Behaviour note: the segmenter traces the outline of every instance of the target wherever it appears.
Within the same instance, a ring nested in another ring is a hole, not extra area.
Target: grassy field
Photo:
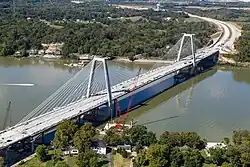
[[[46,162],[42,162],[36,157],[33,158],[26,162],[18,166],[19,167],[53,167],[54,165],[52,160],[50,160]],[[77,160],[77,156],[69,156],[65,157],[63,161],[64,161],[71,167],[78,167],[77,163],[76,165]],[[101,166],[103,167],[108,167],[108,163],[106,163]],[[103,158],[99,160],[103,161],[107,161],[107,159]]]
[[[30,160],[18,166],[21,167],[53,167],[54,165],[52,160],[46,161],[48,162],[42,162],[36,157],[35,157]],[[77,167],[76,162],[76,157],[65,157],[64,161],[71,167]]]
[[[130,167],[130,159],[126,159],[121,156],[121,155],[117,153],[117,154],[112,156],[112,166],[115,167]]]

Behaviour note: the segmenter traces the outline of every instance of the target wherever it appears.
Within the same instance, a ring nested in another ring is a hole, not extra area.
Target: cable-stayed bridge
[[[84,121],[84,116],[92,112],[105,112],[103,116],[114,117],[116,109],[114,104],[116,99],[120,104],[122,113],[129,109],[128,105],[133,107],[173,86],[186,80],[197,73],[202,72],[210,68],[217,62],[219,51],[209,48],[204,48],[196,51],[193,40],[193,35],[189,34],[184,34],[182,38],[169,50],[160,58],[163,60],[173,60],[172,64],[156,63],[149,71],[142,71],[137,75],[138,71],[120,70],[118,66],[114,66],[110,70],[111,62],[104,58],[95,57],[86,67],[82,69],[73,77],[23,119],[16,125],[0,132],[0,149],[4,149],[18,142],[25,141],[32,143],[39,137],[51,142],[51,135],[47,135],[53,132],[56,125],[61,121],[65,119],[74,119],[80,122]],[[135,97],[131,100],[132,95]],[[46,139],[46,135],[50,137]]]
[[[25,117],[19,121],[19,123],[23,122],[40,115],[54,110],[59,107],[65,106],[78,100],[86,98],[85,96],[87,93],[87,87],[89,76],[91,66],[91,62],[77,73],[69,80],[55,92]],[[132,78],[137,74],[137,70],[130,70],[125,67],[121,68],[121,64],[119,64],[109,61],[107,65],[108,65],[110,76],[109,74],[110,80],[110,86],[113,86],[117,84]],[[91,94],[94,94],[106,88],[105,83],[103,69],[103,64],[99,63],[95,68],[95,75],[92,84]],[[164,53],[160,60],[169,60],[169,62],[174,62],[177,58],[178,53],[182,40],[181,38],[171,49]],[[189,39],[185,38],[185,41],[183,41],[182,51],[180,54],[180,58],[186,57],[187,55],[191,55],[191,43]],[[163,63],[155,63],[149,71],[161,66],[165,66],[167,64],[163,61]],[[140,72],[145,74],[146,69]]]

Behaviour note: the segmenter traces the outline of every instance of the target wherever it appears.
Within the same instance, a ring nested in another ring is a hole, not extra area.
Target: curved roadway
[[[189,14],[190,17],[195,17],[212,23],[216,24],[223,32],[219,38],[218,41],[215,42],[212,47],[217,48],[220,50],[220,53],[224,53],[227,54],[231,53],[235,53],[236,51],[234,47],[234,43],[236,39],[240,36],[241,36],[241,30],[234,25],[234,24],[227,22],[221,21],[214,19],[205,17],[201,17],[196,15]]]

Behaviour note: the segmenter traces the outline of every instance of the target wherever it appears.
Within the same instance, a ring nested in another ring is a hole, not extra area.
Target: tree
[[[52,157],[53,162],[54,160],[54,164],[55,164],[61,160],[62,150],[58,149],[56,149],[55,148],[54,153]]]
[[[4,158],[0,156],[0,167],[4,167]]]
[[[204,159],[199,151],[199,150],[192,148],[190,148],[184,152],[184,167],[202,167],[204,162]]]
[[[116,146],[122,143],[122,138],[117,129],[113,128],[109,128],[111,129],[107,130],[105,135],[103,139],[106,144],[112,146]]]
[[[131,143],[134,144],[138,143],[142,145],[143,146],[149,146],[149,145],[157,142],[155,135],[153,132],[147,132],[147,128],[145,126],[139,125],[135,125],[137,126],[134,126],[130,129],[129,129],[128,133]]]
[[[240,157],[242,165],[248,167],[246,166],[250,166],[250,153],[244,153],[244,151],[241,155],[241,159]]]
[[[85,125],[80,128],[81,129],[77,131],[74,136],[73,141],[73,142],[75,146],[79,151],[79,152],[83,152],[88,149],[90,148],[91,144],[91,143],[93,139],[96,134],[96,130],[92,125],[91,123],[86,123]]]
[[[55,167],[69,167],[69,165],[64,161],[60,161],[56,163]]]
[[[204,149],[206,145],[206,141],[200,138],[200,136],[195,132],[190,132],[184,133],[185,132],[181,133],[183,145],[186,145],[192,148],[199,149],[199,150]]]
[[[230,139],[226,137],[224,137],[223,142],[224,144],[229,145],[230,143]]]
[[[209,152],[211,156],[210,157],[213,163],[220,166],[226,161],[226,157],[225,152],[226,154],[226,150],[225,148],[215,147],[216,148],[211,148],[210,147]]]
[[[136,164],[141,167],[146,166],[148,166],[149,162],[147,158],[147,151],[145,150],[141,150],[138,154],[135,160]]]
[[[250,138],[250,132],[246,130],[240,130],[238,131],[233,131],[233,134],[232,139],[234,144],[238,145],[243,144],[241,143],[245,140],[249,140]]]
[[[226,162],[225,162],[220,166],[223,167],[232,167],[232,165]]]
[[[159,143],[163,144],[167,144],[171,146],[171,147],[175,147],[178,146],[178,147],[182,146],[182,135],[181,137],[180,133],[176,132],[169,132],[167,131],[165,132],[160,136]]]
[[[144,144],[147,146],[150,146],[152,144],[158,143],[157,142],[156,134],[150,131],[151,132],[147,132]]]
[[[147,158],[149,161],[149,166],[152,167],[162,167],[166,166],[169,162],[170,152],[170,148],[166,145],[165,145],[156,144],[152,145],[148,148],[147,153]]]
[[[236,146],[230,145],[228,146],[227,147],[226,153],[227,161],[231,164],[233,165],[231,166],[240,166],[241,164],[241,159],[240,161],[241,155],[241,154],[239,150]]]
[[[97,153],[91,150],[86,150],[86,151],[79,154],[78,157],[77,163],[79,167],[98,167],[98,157]]]
[[[183,156],[183,154],[179,148],[174,148],[171,152],[170,157],[171,167],[182,167],[184,163]]]
[[[48,153],[45,145],[40,145],[36,148],[36,152],[35,150],[37,156],[40,161],[45,162],[46,161],[48,157]]]
[[[58,124],[56,128],[56,131],[54,141],[53,139],[52,144],[56,147],[54,148],[59,148],[61,149],[66,147],[69,146],[70,142],[72,139],[77,129],[77,126],[73,121],[69,120],[64,120]]]

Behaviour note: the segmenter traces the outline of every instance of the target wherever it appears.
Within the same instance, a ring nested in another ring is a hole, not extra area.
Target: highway
[[[228,54],[233,53],[237,52],[236,51],[234,47],[234,42],[235,42],[237,38],[241,36],[241,30],[235,26],[235,25],[231,23],[218,20],[210,18],[198,16],[196,15],[189,14],[190,17],[195,17],[212,23],[216,24],[223,32],[218,40],[214,43],[212,47],[217,48],[220,50],[220,53]]]

